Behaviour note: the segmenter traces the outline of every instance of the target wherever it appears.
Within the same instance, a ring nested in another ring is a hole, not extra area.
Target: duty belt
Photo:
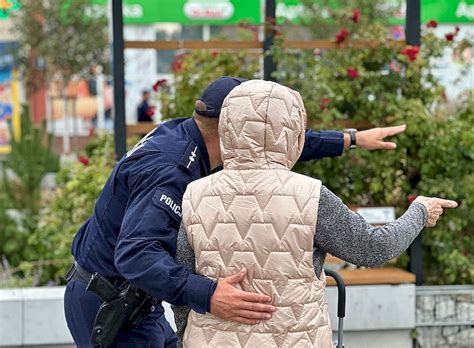
[[[83,281],[87,285],[95,275],[89,272],[83,268],[75,261],[70,268],[67,273],[65,277],[66,281],[77,280]],[[118,288],[121,284],[125,283],[125,279],[118,277],[112,277],[108,278],[104,277],[104,279],[107,279],[113,286]]]
[[[119,330],[123,328],[139,326],[146,317],[151,313],[155,311],[155,306],[159,302],[142,290],[119,278],[113,282],[97,273],[93,274],[85,270],[75,262],[67,273],[66,278],[67,281],[76,280],[81,280],[87,284],[86,289],[94,293],[100,297],[103,302],[100,307],[96,317],[91,337],[92,342],[103,347],[111,346]]]

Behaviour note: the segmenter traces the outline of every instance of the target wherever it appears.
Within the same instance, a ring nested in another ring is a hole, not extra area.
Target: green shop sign
[[[232,25],[244,21],[254,25],[261,22],[264,1],[256,0],[123,0],[124,22],[128,24],[148,24],[160,22],[169,22],[187,24]],[[422,22],[434,19],[441,23],[474,23],[474,0],[421,0]],[[300,0],[277,0],[277,17],[285,18],[298,23],[298,18],[304,14],[304,8]],[[107,0],[90,0],[93,4],[91,11],[96,12],[104,11]],[[392,5],[399,3],[401,11],[405,5],[405,0],[387,0],[387,4]],[[0,4],[5,3],[18,3],[13,0],[0,0]],[[402,22],[405,18],[397,18],[396,23]]]
[[[434,19],[442,23],[474,23],[474,0],[446,0],[442,1],[438,0],[422,0],[421,4],[422,8],[422,21],[425,22]]]
[[[130,24],[147,24],[159,22],[169,22],[187,24],[191,24],[232,25],[244,21],[255,24],[260,23],[260,0],[124,0],[123,4],[124,22]],[[97,6],[93,6],[93,10],[100,11],[102,6],[106,4],[108,0],[90,0]]]

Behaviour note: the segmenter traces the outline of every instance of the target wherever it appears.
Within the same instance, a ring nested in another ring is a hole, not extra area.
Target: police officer
[[[176,240],[181,218],[181,200],[187,185],[192,181],[208,175],[221,165],[217,127],[220,110],[224,99],[231,90],[245,80],[231,77],[223,77],[209,84],[198,101],[192,118],[175,119],[162,124],[147,135],[118,162],[105,185],[96,203],[93,214],[78,231],[73,241],[72,252],[76,261],[68,275],[64,302],[67,323],[76,344],[80,347],[95,346],[91,339],[91,333],[102,334],[112,323],[97,328],[94,323],[100,307],[107,307],[107,294],[122,289],[128,284],[139,289],[141,294],[147,294],[160,302],[141,301],[144,305],[139,308],[143,315],[139,325],[130,325],[125,314],[113,315],[119,327],[111,346],[126,347],[175,347],[177,338],[165,317],[160,301],[165,301],[175,305],[186,305],[200,313],[210,312],[225,319],[250,324],[269,319],[274,309],[268,296],[240,291],[235,286],[245,277],[245,270],[233,276],[223,279],[216,283],[209,279],[192,273],[175,263]],[[309,130],[306,135],[306,145],[301,160],[341,155],[344,148],[357,145],[366,149],[394,148],[396,144],[383,142],[383,137],[404,131],[404,127],[374,129],[357,133],[353,129],[347,134],[331,131],[316,132]],[[100,279],[99,286],[86,288],[88,284]],[[122,307],[126,308],[130,302],[122,302]],[[102,308],[100,313],[111,314]],[[118,321],[125,318],[124,324]]]

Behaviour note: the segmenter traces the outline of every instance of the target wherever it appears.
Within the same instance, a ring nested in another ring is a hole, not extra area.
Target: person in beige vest
[[[291,171],[303,148],[306,123],[306,114],[303,102],[299,93],[274,82],[252,80],[237,86],[225,99],[219,122],[220,148],[224,167],[222,171],[190,183],[184,195],[182,228],[178,237],[178,260],[202,275],[218,281],[241,270],[246,273],[242,282],[237,280],[234,285],[243,290],[270,296],[276,309],[271,318],[251,326],[223,319],[209,313],[203,314],[190,311],[184,338],[184,347],[332,347],[332,335],[325,296],[325,276],[322,266],[327,252],[356,264],[370,266],[382,263],[404,251],[425,226],[434,226],[444,208],[457,206],[456,202],[434,198],[418,197],[403,216],[392,223],[381,227],[372,227],[357,214],[352,212],[318,180]]]

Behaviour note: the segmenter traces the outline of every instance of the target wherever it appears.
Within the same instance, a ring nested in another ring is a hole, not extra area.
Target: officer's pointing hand
[[[391,127],[375,128],[363,131],[356,132],[356,144],[358,148],[369,150],[376,150],[383,149],[387,150],[394,149],[397,147],[396,143],[387,141],[385,141],[385,137],[390,137],[396,135],[405,131],[407,125],[403,125],[399,126]],[[350,140],[349,139],[349,135],[345,134],[345,148],[349,147]]]
[[[269,320],[276,308],[270,304],[272,300],[269,296],[239,290],[235,286],[243,280],[247,271],[245,269],[236,274],[219,280],[217,287],[211,299],[211,305],[210,307],[211,313],[223,319],[251,325],[256,324],[262,320]]]

